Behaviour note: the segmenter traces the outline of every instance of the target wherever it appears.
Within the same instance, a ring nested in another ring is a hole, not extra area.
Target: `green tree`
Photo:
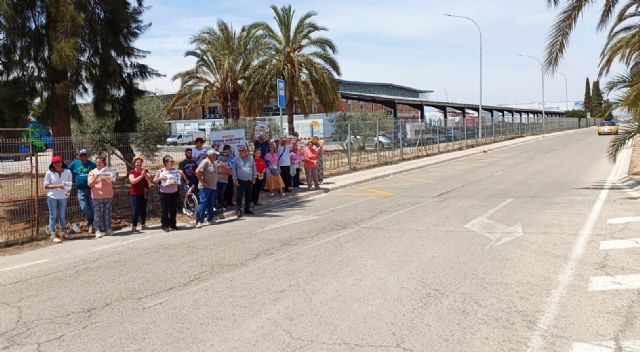
[[[251,98],[247,107],[251,113],[261,112],[263,107],[269,103],[276,93],[275,89],[276,79],[284,79],[286,83],[285,91],[287,99],[286,110],[289,132],[294,130],[293,118],[294,112],[294,104],[298,105],[303,114],[308,115],[311,109],[312,102],[319,102],[329,111],[335,107],[338,97],[338,84],[335,77],[341,75],[340,68],[335,56],[337,49],[333,41],[318,34],[329,30],[313,22],[316,12],[307,12],[295,21],[295,12],[290,4],[279,8],[275,5],[271,5],[274,14],[275,28],[264,22],[258,24],[261,32],[264,36],[264,46],[261,56],[253,67],[246,95]]]
[[[186,104],[187,111],[194,106],[203,106],[207,109],[211,102],[220,102],[226,125],[230,117],[236,122],[240,115],[240,99],[243,85],[247,78],[252,64],[261,50],[261,36],[257,34],[257,25],[243,26],[239,32],[234,31],[231,25],[219,19],[216,28],[206,27],[193,37],[191,43],[196,48],[186,52],[184,56],[194,58],[196,63],[194,68],[178,73],[172,79],[181,81],[181,87],[169,105],[169,110],[180,104]]]
[[[597,118],[601,118],[603,113],[603,108],[604,100],[602,92],[600,88],[599,80],[594,81],[592,86],[591,103],[591,113],[592,117]]]
[[[78,97],[91,97],[93,108],[98,118],[109,118],[115,121],[113,127],[116,132],[133,131],[137,121],[134,106],[135,99],[146,93],[137,86],[139,81],[158,76],[157,72],[138,61],[146,56],[147,52],[137,49],[133,44],[149,26],[141,21],[144,8],[143,0],[127,1],[56,0],[6,0],[0,3],[0,67],[8,67],[0,72],[0,87],[19,77],[29,100],[37,99],[44,105],[41,119],[51,127],[54,136],[62,137],[71,135],[71,119],[79,119],[81,115],[77,102]],[[19,114],[26,117],[28,112],[27,108]],[[23,92],[10,91],[13,96]],[[7,94],[1,88],[0,93]]]
[[[599,22],[597,27],[598,31],[607,31],[607,40],[601,52],[599,77],[603,77],[608,75],[612,66],[616,62],[620,62],[627,68],[622,73],[611,77],[605,86],[608,93],[614,91],[618,93],[616,100],[612,101],[609,111],[619,108],[629,111],[636,121],[631,127],[621,129],[621,133],[613,139],[609,146],[608,153],[610,159],[614,161],[619,153],[627,143],[640,133],[639,115],[640,111],[640,40],[640,27],[637,20],[640,16],[640,11],[637,0],[601,0],[602,5]],[[569,40],[578,20],[588,6],[592,5],[595,1],[575,0],[546,0],[547,4],[554,8],[564,5],[551,29],[547,43],[545,65],[548,70],[555,71],[559,65],[566,51]]]
[[[588,112],[592,111],[591,110],[592,104],[591,85],[588,77],[587,76],[585,85],[584,102],[584,109]]]

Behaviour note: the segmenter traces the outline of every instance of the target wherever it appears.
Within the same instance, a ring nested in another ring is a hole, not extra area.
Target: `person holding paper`
[[[176,218],[177,208],[180,196],[179,187],[182,177],[182,171],[177,169],[174,167],[175,161],[170,155],[165,155],[162,160],[164,166],[162,169],[158,170],[153,181],[159,185],[159,189],[161,208],[161,221],[162,229],[166,232],[173,230],[178,230]]]
[[[69,232],[66,224],[65,217],[67,202],[72,185],[72,173],[68,169],[61,156],[54,156],[44,179],[44,187],[49,191],[47,195],[47,202],[49,210],[49,228],[52,241],[58,243],[67,236]],[[56,232],[56,218],[58,219],[63,235],[58,237]]]
[[[112,233],[113,182],[115,181],[116,177],[115,171],[110,169],[106,168],[106,158],[103,156],[98,156],[95,160],[96,168],[89,173],[88,181],[88,185],[91,189],[91,194],[94,211],[94,220],[96,229],[95,238],[100,238],[104,235],[110,236]]]

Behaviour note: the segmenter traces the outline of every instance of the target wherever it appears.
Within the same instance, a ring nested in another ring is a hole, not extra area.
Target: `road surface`
[[[609,137],[598,137],[592,128],[550,137],[333,192],[254,216],[193,230],[165,233],[157,230],[145,234],[70,242],[0,259],[0,350],[9,351],[572,351],[640,351],[640,209],[634,183],[627,178],[628,150],[617,165],[610,164],[604,156]]]

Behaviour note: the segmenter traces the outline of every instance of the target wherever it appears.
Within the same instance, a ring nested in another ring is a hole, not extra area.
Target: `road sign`
[[[285,90],[285,81],[282,79],[278,79],[277,82],[278,108],[284,108],[286,107]]]

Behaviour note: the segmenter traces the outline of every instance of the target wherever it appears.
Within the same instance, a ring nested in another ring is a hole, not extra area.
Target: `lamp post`
[[[483,113],[482,106],[482,93],[483,89],[482,78],[482,69],[483,65],[482,54],[482,32],[480,27],[477,22],[473,19],[469,17],[450,14],[445,14],[445,16],[464,19],[468,20],[474,23],[474,24],[478,30],[479,34],[479,63],[480,61],[479,68],[480,75],[479,82],[479,91],[480,95],[479,100],[478,114],[479,122],[479,128],[478,139],[482,138],[482,117]]]
[[[560,72],[556,72],[564,79],[565,85],[565,112],[568,111],[568,85],[566,76],[562,73]]]
[[[544,66],[543,64],[538,58],[531,56],[519,54],[517,55],[523,57],[528,58],[534,60],[539,63],[541,70],[541,74],[542,96],[542,131],[544,134],[545,124],[545,95],[544,74]]]

